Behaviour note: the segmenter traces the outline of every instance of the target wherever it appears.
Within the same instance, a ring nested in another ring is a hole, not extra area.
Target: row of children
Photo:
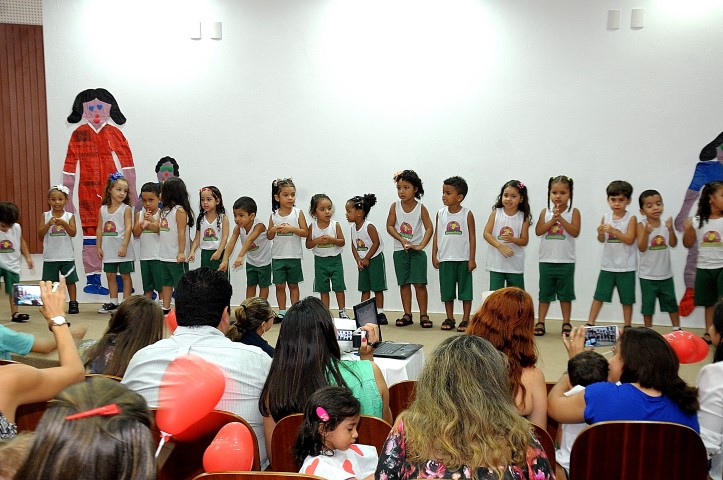
[[[325,193],[312,196],[309,212],[314,221],[309,226],[301,209],[296,207],[296,188],[291,179],[276,179],[272,185],[272,213],[267,224],[258,219],[255,200],[241,196],[233,205],[235,227],[231,233],[220,190],[212,186],[199,189],[200,213],[194,220],[186,187],[181,178],[172,178],[161,184],[147,183],[141,189],[142,208],[134,220],[126,181],[120,173],[109,177],[98,219],[97,248],[109,280],[110,300],[98,311],[109,312],[117,308],[118,288],[114,276],[121,274],[125,296],[130,295],[134,259],[131,233],[139,238],[143,291],[150,296],[154,290],[161,292],[164,309],[169,309],[174,285],[201,248],[201,265],[228,272],[230,259],[237,242],[243,244],[232,265],[235,269],[246,263],[247,295],[267,297],[273,280],[281,318],[286,308],[286,287],[292,304],[299,299],[298,283],[302,281],[302,238],[315,255],[314,288],[328,307],[330,291],[336,294],[340,317],[346,317],[341,251],[346,242],[340,225],[332,219],[333,203]],[[390,206],[386,229],[394,239],[393,261],[404,311],[396,326],[412,325],[412,285],[416,294],[422,328],[433,327],[427,312],[427,261],[425,249],[432,240],[432,265],[440,271],[440,290],[447,318],[440,327],[447,331],[456,328],[453,309],[455,298],[463,302],[463,318],[458,330],[466,329],[471,308],[476,242],[474,214],[462,205],[468,186],[462,177],[449,177],[442,185],[443,208],[437,212],[434,225],[426,208],[419,201],[424,193],[422,181],[412,169],[394,174],[399,200]],[[631,324],[638,258],[645,324],[650,326],[657,297],[662,311],[669,312],[674,327],[679,327],[669,249],[678,243],[671,219],[663,220],[663,200],[656,190],[646,190],[639,197],[640,213],[646,218],[640,223],[628,209],[634,188],[626,181],[614,181],[605,189],[611,211],[604,215],[597,230],[599,241],[604,244],[602,266],[588,320],[593,325],[603,303],[611,301],[614,288],[618,289],[626,326]],[[563,317],[563,331],[570,331],[571,303],[574,299],[575,239],[580,233],[581,213],[572,206],[574,181],[564,175],[548,180],[548,207],[542,210],[534,231],[540,238],[540,312],[535,334],[545,334],[545,318],[551,301],[560,300]],[[504,183],[484,228],[484,238],[491,247],[487,257],[491,291],[506,286],[524,287],[524,252],[532,219],[526,185],[516,179]],[[690,220],[685,225],[684,245],[701,244],[698,268],[704,271],[696,283],[696,305],[706,306],[706,322],[723,287],[718,287],[718,274],[723,265],[723,246],[720,241],[723,226],[714,221],[723,217],[723,182],[713,182],[703,189],[697,214],[697,232]],[[352,252],[359,271],[358,287],[364,301],[374,291],[381,324],[387,323],[383,308],[386,279],[382,239],[377,228],[366,219],[376,200],[375,194],[351,197],[345,204],[346,220],[351,223]],[[42,215],[39,231],[44,243],[43,279],[56,279],[59,273],[68,276],[71,314],[77,311],[74,282],[77,278],[71,239],[76,230],[74,216],[65,210],[69,190],[59,185],[48,192],[49,211]],[[4,239],[17,221],[17,207],[14,217],[1,214],[0,228],[0,265],[3,275],[19,273],[19,251],[14,262],[6,262],[4,243],[23,245],[18,225],[14,238]],[[13,305],[13,320],[24,320]],[[195,226],[196,236],[190,245],[190,229]],[[19,280],[11,275],[5,289]],[[22,252],[32,264],[26,246]]]

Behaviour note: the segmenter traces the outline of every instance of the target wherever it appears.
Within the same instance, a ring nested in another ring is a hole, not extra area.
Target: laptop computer
[[[382,335],[381,326],[379,326],[379,336],[380,344],[373,353],[374,357],[398,359],[407,359],[423,347],[421,344],[415,344],[388,342],[382,341]],[[377,312],[374,296],[373,297],[353,307],[355,321],[358,328],[369,323],[378,325]]]

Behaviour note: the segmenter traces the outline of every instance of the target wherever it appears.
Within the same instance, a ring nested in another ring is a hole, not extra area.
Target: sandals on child
[[[571,332],[573,327],[572,326],[569,322],[564,322],[561,327],[561,331],[562,335],[569,336]]]
[[[396,326],[398,327],[402,327],[410,325],[414,324],[413,323],[412,315],[407,313],[404,313],[402,317],[397,319],[396,322]]]
[[[543,322],[537,322],[534,326],[534,336],[544,336],[546,332],[545,327],[545,323]]]
[[[433,323],[430,319],[428,315],[424,314],[426,315],[420,315],[420,326],[423,328],[431,328],[433,327]]]
[[[450,331],[456,328],[456,324],[455,320],[451,319],[445,319],[442,323],[440,328],[444,331]]]
[[[12,322],[21,323],[25,323],[29,321],[29,315],[24,313],[23,313],[16,312],[12,314],[11,320]]]
[[[466,320],[462,320],[464,321],[461,321],[459,326],[456,329],[456,331],[461,333],[466,332],[467,327],[469,322]]]

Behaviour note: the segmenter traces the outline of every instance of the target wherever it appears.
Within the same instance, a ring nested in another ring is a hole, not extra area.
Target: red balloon
[[[677,330],[663,335],[670,344],[682,364],[687,364],[699,362],[707,357],[709,349],[705,341],[697,335],[681,330]]]
[[[156,416],[156,424],[161,431],[171,435],[177,435],[207,415],[217,405],[225,390],[225,376],[219,367],[195,355],[185,355],[176,358],[168,366],[162,378],[159,395],[159,406]]]
[[[251,433],[244,423],[236,422],[231,422],[221,428],[212,442],[206,450],[203,457],[203,464],[205,472],[244,471],[249,471],[252,467],[254,456],[254,446]]]
[[[170,310],[170,311],[165,317],[166,326],[171,333],[175,332],[176,329],[178,325],[177,326],[177,321],[176,317],[175,308]]]

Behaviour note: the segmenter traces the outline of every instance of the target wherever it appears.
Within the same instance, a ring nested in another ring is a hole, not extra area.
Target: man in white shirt
[[[170,338],[161,340],[140,350],[133,356],[122,381],[127,387],[143,396],[151,407],[157,407],[162,376],[170,362],[179,356],[187,354],[197,355],[218,366],[224,372],[226,383],[224,394],[215,409],[229,411],[243,417],[253,428],[259,443],[261,465],[264,469],[268,463],[264,439],[263,420],[258,407],[260,395],[271,365],[271,358],[259,348],[233,342],[225,337],[229,324],[229,306],[233,288],[224,274],[207,268],[201,268],[185,273],[176,288],[176,316],[178,327]]]

